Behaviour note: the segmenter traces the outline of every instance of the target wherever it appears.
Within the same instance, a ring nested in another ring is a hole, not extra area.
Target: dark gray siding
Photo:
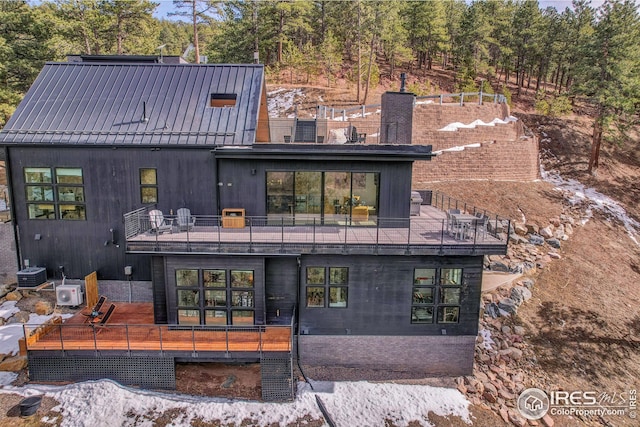
[[[166,282],[164,257],[155,256],[151,258],[152,266],[152,285],[153,293],[154,315],[154,324],[164,324],[168,323],[168,316],[166,292]]]
[[[267,324],[289,322],[292,308],[297,305],[298,273],[297,257],[275,257],[265,259],[265,287]]]
[[[209,149],[191,149],[175,150],[170,148],[154,151],[142,148],[109,148],[10,147],[12,185],[15,190],[13,194],[22,258],[30,260],[31,265],[46,266],[50,278],[56,274],[59,266],[65,266],[65,272],[69,278],[80,278],[96,269],[99,279],[125,280],[124,265],[133,265],[133,280],[151,280],[149,256],[125,254],[123,214],[141,207],[139,173],[139,168],[156,168],[158,181],[158,208],[168,215],[181,207],[189,207],[194,215],[211,215],[216,213],[215,163]],[[28,220],[24,178],[24,167],[82,167],[83,171],[87,221],[42,220]],[[106,242],[111,240],[110,228],[115,230],[117,245]],[[34,240],[35,234],[41,234],[41,240]]]
[[[471,257],[387,256],[360,256],[318,255],[301,257],[301,280],[300,317],[299,321],[301,333],[317,335],[441,335],[445,329],[447,335],[477,335],[482,273],[482,256]],[[459,323],[434,324],[411,324],[411,310],[414,268],[463,268],[463,282]],[[304,276],[307,266],[349,267],[348,308],[306,308]]]
[[[382,217],[395,218],[409,218],[411,183],[411,162],[377,162],[334,160],[328,161],[299,159],[295,160],[261,160],[218,159],[220,180],[223,184],[220,188],[220,198],[221,208],[245,208],[247,216],[255,215],[261,216],[266,214],[266,171],[341,171],[376,172],[380,173],[378,216]]]
[[[264,265],[264,259],[260,257],[226,256],[212,256],[208,257],[188,256],[174,256],[166,258],[165,269],[165,277],[168,317],[169,324],[177,324],[177,298],[175,269],[223,269],[228,270],[233,269],[254,270],[254,280],[255,324],[264,324],[265,318]]]

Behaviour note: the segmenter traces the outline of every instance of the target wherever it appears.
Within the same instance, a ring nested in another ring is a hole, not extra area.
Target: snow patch
[[[460,122],[451,123],[438,130],[452,132],[462,128],[467,129],[475,128],[478,126],[494,126],[497,124],[506,124],[519,120],[513,116],[509,116],[503,120],[503,119],[496,118],[491,121],[487,123],[479,119],[477,119],[472,122],[468,124],[464,124]]]

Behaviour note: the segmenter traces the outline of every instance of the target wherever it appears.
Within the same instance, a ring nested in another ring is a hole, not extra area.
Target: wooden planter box
[[[245,228],[245,209],[237,208],[228,208],[222,210],[222,224],[223,228]]]

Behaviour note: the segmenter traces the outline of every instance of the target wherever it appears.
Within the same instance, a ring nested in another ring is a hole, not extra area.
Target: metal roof
[[[200,65],[112,63],[47,63],[0,134],[0,144],[55,145],[177,145],[182,146],[251,145],[255,140],[258,116],[264,81],[263,65]],[[211,94],[236,94],[236,104],[232,107],[210,107]]]

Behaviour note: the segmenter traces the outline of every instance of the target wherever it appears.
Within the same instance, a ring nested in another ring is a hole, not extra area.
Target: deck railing
[[[508,236],[510,235],[511,227],[511,221],[499,215],[487,210],[449,196],[443,193],[437,191],[432,193],[431,198],[431,205],[442,211],[446,212],[452,209],[456,209],[467,212],[473,215],[478,214],[488,217],[488,228],[489,232],[498,233]]]
[[[292,347],[292,335],[294,320],[292,316],[291,325],[221,326],[195,325],[153,325],[131,324],[110,324],[100,327],[87,324],[66,324],[58,322],[44,325],[30,325],[26,323],[23,327],[27,351],[61,351],[63,354],[68,351],[117,352],[130,355],[135,352],[156,352],[162,356],[169,352],[187,353],[195,357],[202,353],[222,353],[227,357],[233,353],[252,353],[260,356],[265,352],[290,352]]]

